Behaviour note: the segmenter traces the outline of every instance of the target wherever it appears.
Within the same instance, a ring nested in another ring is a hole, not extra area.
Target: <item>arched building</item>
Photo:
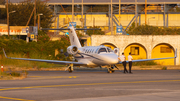
[[[111,47],[116,47],[120,49],[120,55],[123,51],[127,57],[129,52],[131,52],[134,59],[144,59],[157,58],[170,57],[174,57],[175,55],[175,51],[177,48],[177,57],[176,59],[158,60],[156,62],[163,65],[172,65],[177,64],[175,65],[180,65],[180,60],[179,56],[180,52],[180,36],[178,35],[92,35],[91,38],[91,44],[92,46],[105,45]]]

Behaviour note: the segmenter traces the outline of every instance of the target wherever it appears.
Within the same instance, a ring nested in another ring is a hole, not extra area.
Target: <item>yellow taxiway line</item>
[[[30,76],[32,80],[33,79],[37,80],[42,79],[49,79],[62,78],[76,78],[80,76]]]
[[[6,97],[0,96],[0,99],[7,99],[19,101],[34,101],[36,100],[32,100],[22,99],[16,98]]]
[[[36,86],[22,87],[8,88],[0,89],[0,91],[11,90],[23,89],[38,88],[45,88],[49,87],[47,88],[54,87],[58,87],[73,86],[80,86],[95,85],[102,85],[113,84],[117,84],[132,83],[145,83],[160,82],[179,82],[180,80],[159,80],[157,81],[139,81],[125,82],[114,82],[100,83],[95,83],[81,84],[72,84],[58,85],[54,85],[40,86]]]

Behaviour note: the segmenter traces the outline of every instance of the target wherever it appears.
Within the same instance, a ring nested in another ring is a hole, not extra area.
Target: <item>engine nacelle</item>
[[[69,46],[67,49],[68,54],[70,54],[74,55],[78,53],[78,47],[74,45],[73,46]]]
[[[119,48],[114,48],[113,52],[117,55],[119,56]]]

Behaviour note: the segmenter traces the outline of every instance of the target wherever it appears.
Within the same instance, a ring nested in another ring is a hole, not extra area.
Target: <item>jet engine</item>
[[[119,48],[114,48],[113,52],[117,55],[119,56]]]
[[[78,47],[74,45],[73,46],[69,46],[67,49],[68,54],[70,54],[74,55],[78,53]]]

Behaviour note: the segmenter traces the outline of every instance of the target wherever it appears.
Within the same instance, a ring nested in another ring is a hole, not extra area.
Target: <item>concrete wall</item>
[[[104,14],[87,14],[86,17],[86,25],[84,26],[108,26],[109,21],[108,17]],[[147,14],[147,23],[148,25],[157,26],[164,26],[163,14]],[[180,22],[179,17],[180,19],[180,14],[168,14],[168,23],[169,23],[168,25],[172,27],[172,26],[174,27],[178,27],[180,26]],[[122,25],[123,26],[127,26],[134,16],[134,14],[121,14],[121,21],[120,21]],[[67,24],[69,24],[69,19],[67,18],[69,17],[72,22],[72,15],[67,15],[69,16],[68,17],[65,15],[59,15],[59,27],[63,26]],[[81,26],[81,20],[80,22],[81,16],[82,15],[77,15],[75,16],[74,17],[74,23],[75,21],[78,26]],[[141,14],[141,19],[140,23],[141,25],[145,24],[145,14]],[[52,26],[56,26],[57,24],[57,20],[55,20],[55,21],[52,25]],[[119,16],[120,15],[116,14],[115,15],[117,18],[118,20]],[[115,22],[114,24],[113,22],[113,26],[116,26]],[[84,17],[85,19],[85,14]],[[139,20],[139,18],[137,19]],[[137,22],[139,23],[139,21]]]
[[[180,56],[179,58],[180,50],[180,35],[92,35],[91,38],[91,42],[92,46],[96,46],[100,45],[104,43],[110,43],[114,45],[119,48],[120,48],[120,53],[124,52],[124,51],[129,45],[134,44],[139,44],[144,47],[147,52],[147,58],[150,59],[152,55],[151,54],[152,50],[158,45],[162,44],[166,44],[172,47],[172,48],[174,52],[176,48],[177,50],[177,55],[178,57],[176,59],[176,65],[180,65]]]

